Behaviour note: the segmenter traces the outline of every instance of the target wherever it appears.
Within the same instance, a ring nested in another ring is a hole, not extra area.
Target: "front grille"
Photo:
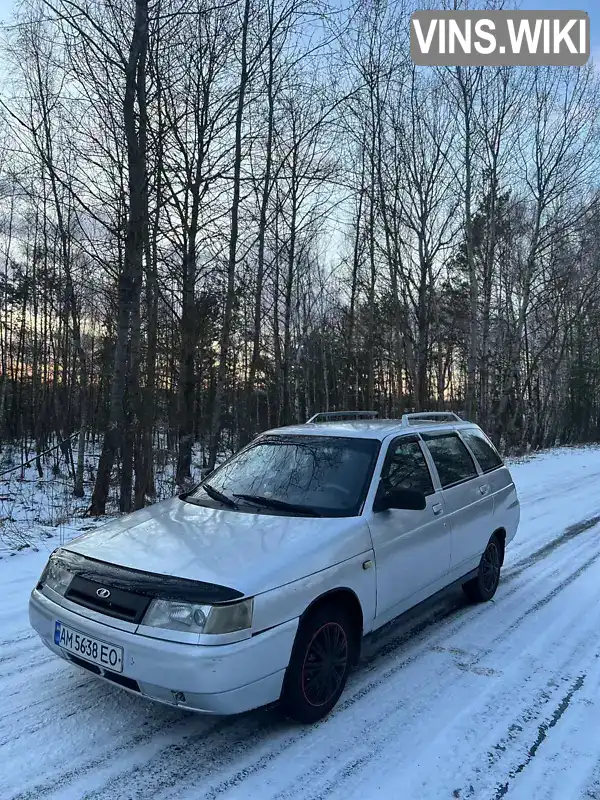
[[[76,575],[72,580],[65,595],[66,599],[85,607],[103,614],[137,624],[141,622],[152,598],[134,592],[116,588]],[[109,590],[109,596],[105,598],[98,596],[98,590]]]

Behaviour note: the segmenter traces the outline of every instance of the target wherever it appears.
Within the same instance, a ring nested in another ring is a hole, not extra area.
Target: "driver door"
[[[379,625],[393,618],[439,589],[450,569],[451,545],[450,528],[445,518],[445,504],[441,491],[435,489],[430,471],[418,435],[409,435],[396,438],[390,443],[381,474],[381,480],[391,487],[417,490],[426,495],[426,509],[419,511],[392,509],[369,514],[368,521],[372,536],[377,574],[377,616]]]

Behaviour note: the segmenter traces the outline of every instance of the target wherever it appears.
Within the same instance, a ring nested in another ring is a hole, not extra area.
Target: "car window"
[[[502,465],[502,460],[499,455],[491,445],[483,433],[475,429],[461,431],[462,438],[464,439],[471,450],[474,454],[483,472],[488,472]]]
[[[440,434],[430,434],[424,433],[422,436],[430,452],[438,472],[442,488],[447,487],[476,476],[477,472],[475,464],[467,449],[456,433]]]
[[[346,437],[286,435],[272,435],[259,439],[235,455],[211,474],[186,498],[191,502],[209,502],[208,491],[203,489],[204,481],[212,489],[237,502],[239,507],[248,510],[242,495],[257,496],[279,503],[290,503],[301,508],[313,509],[326,516],[354,516],[359,513],[371,480],[380,445],[378,440]]]
[[[418,441],[402,438],[391,443],[386,461],[383,478],[388,485],[394,488],[401,488],[419,491],[426,495],[432,494],[434,490],[430,473],[425,458]]]

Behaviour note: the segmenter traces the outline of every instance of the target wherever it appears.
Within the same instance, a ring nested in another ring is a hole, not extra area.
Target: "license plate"
[[[119,673],[123,671],[123,648],[115,646],[86,635],[67,626],[59,621],[55,621],[54,643],[63,649],[87,661]]]

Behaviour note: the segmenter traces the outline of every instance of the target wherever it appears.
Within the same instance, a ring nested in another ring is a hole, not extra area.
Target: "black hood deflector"
[[[144,597],[211,605],[229,603],[244,597],[243,593],[234,589],[215,584],[167,575],[147,572],[133,569],[98,560],[72,552],[67,549],[61,548],[55,557],[63,563],[67,569],[80,579]]]

